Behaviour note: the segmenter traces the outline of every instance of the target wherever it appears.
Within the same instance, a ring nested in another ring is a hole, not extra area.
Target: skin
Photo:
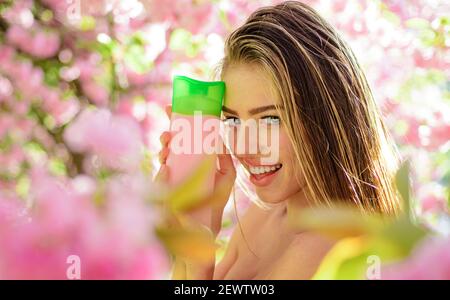
[[[274,208],[265,210],[252,203],[240,220],[245,240],[238,226],[234,230],[224,256],[218,264],[205,269],[196,269],[188,279],[308,279],[313,276],[323,258],[332,246],[334,241],[317,233],[311,232],[300,232],[291,227],[287,218],[288,211],[294,207],[304,207],[308,205],[305,199],[307,191],[302,174],[298,174],[299,181],[292,175],[300,169],[295,161],[293,147],[288,138],[286,129],[274,105],[280,105],[279,100],[271,92],[271,82],[262,69],[255,65],[241,64],[228,67],[223,79],[227,87],[222,119],[227,127],[232,130],[240,130],[239,123],[252,118],[262,122],[263,126],[272,126],[279,118],[279,150],[278,161],[271,163],[283,165],[271,178],[269,183],[263,186],[255,185],[255,191],[259,198]],[[220,168],[217,173],[216,183],[228,186],[224,195],[218,195],[222,200],[219,208],[213,209],[213,215],[218,216],[210,227],[215,235],[220,230],[221,216],[235,180],[235,169],[229,154],[219,155]],[[252,166],[261,165],[262,153],[238,153],[234,152],[236,158],[247,170]],[[163,148],[160,154],[160,160],[163,165],[158,178],[165,177],[169,171],[164,163],[168,153],[167,147],[171,134],[166,132],[161,137]],[[236,136],[229,140],[230,148],[235,150],[238,142],[245,144],[249,150],[249,139],[239,140]]]

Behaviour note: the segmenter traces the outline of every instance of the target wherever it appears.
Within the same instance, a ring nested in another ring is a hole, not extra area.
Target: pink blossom
[[[450,238],[436,237],[434,238],[426,238],[419,244],[416,247],[409,258],[401,262],[385,266],[382,271],[382,278],[390,280],[450,280]]]
[[[58,34],[54,31],[45,30],[41,28],[36,28],[31,32],[21,26],[17,25],[12,25],[7,32],[7,38],[8,42],[35,57],[43,59],[51,57],[55,55],[59,49],[60,45],[60,40]]]
[[[432,151],[437,149],[441,146],[449,142],[450,140],[450,124],[444,123],[446,122],[442,122],[437,125],[430,128],[429,144],[427,145],[427,149],[432,150]]]
[[[6,78],[0,75],[0,102],[4,99],[12,95],[13,89],[11,82]]]
[[[82,82],[82,87],[85,94],[92,102],[98,106],[103,107],[107,105],[109,101],[109,92],[105,87],[91,79],[92,80],[87,80]]]
[[[35,57],[43,59],[52,57],[56,55],[60,47],[60,38],[56,32],[50,32],[38,31],[33,37],[31,42],[24,47],[24,50],[35,56]]]
[[[445,199],[437,197],[434,195],[430,194],[425,197],[421,200],[422,211],[425,212],[436,212],[445,211],[446,209],[446,203]]]
[[[93,78],[100,75],[101,74],[101,70],[99,67],[99,63],[101,62],[101,58],[98,54],[92,54],[87,57],[79,58],[77,58],[74,64],[74,67],[78,68],[80,73],[80,80],[85,81],[89,81]]]
[[[103,109],[93,111],[85,110],[66,130],[64,134],[65,140],[74,151],[83,152],[90,152],[98,156],[103,163],[110,167],[128,170],[135,170],[142,158],[141,148],[142,144],[142,136],[138,124],[131,118],[118,115],[113,115],[108,111]]]
[[[128,80],[129,84],[137,86],[141,86],[149,83],[150,79],[149,73],[148,72],[142,73],[136,72],[128,68],[125,68],[125,73]]]
[[[401,137],[405,144],[413,145],[417,147],[423,146],[422,145],[422,143],[421,138],[419,132],[419,125],[420,127],[421,123],[419,120],[412,116],[405,116],[403,120],[407,122],[407,130],[405,134]]]
[[[151,88],[146,90],[145,95],[146,101],[155,103],[159,105],[160,107],[164,108],[171,103],[170,95],[170,91],[166,89],[162,88]]]
[[[32,6],[33,5],[32,0],[22,0],[20,1],[14,1],[12,6],[7,9],[3,12],[3,16],[9,23],[14,24],[20,25],[26,27],[31,26],[34,20],[33,16],[31,12]]]
[[[149,230],[154,224],[154,218],[143,196],[151,192],[142,181],[134,181],[130,177],[123,179],[123,189],[131,188],[131,191],[140,191],[129,202],[127,197],[105,199],[106,205],[97,207],[85,191],[80,193],[80,178],[75,183],[50,177],[42,168],[34,169],[31,174],[32,183],[33,207],[25,215],[18,199],[10,199],[0,196],[0,279],[67,279],[67,258],[73,254],[80,258],[81,279],[159,279],[167,272],[168,264],[166,252]],[[134,187],[124,182],[129,180],[136,183]],[[120,195],[125,195],[125,189]],[[113,193],[113,197],[120,196]]]
[[[31,36],[28,31],[21,26],[17,25],[12,25],[8,30],[6,34],[7,41],[12,45],[16,46],[22,49],[26,48],[31,39]]]
[[[128,116],[132,116],[133,114],[133,98],[128,95],[124,95],[126,96],[121,96],[116,107],[115,113],[120,114]]]
[[[450,63],[442,56],[440,57],[434,50],[431,56],[426,56],[418,50],[416,49],[413,54],[413,56],[414,62],[417,67],[428,69],[432,68],[439,69],[447,69],[450,67]]]
[[[213,10],[213,7],[211,3],[207,1],[201,1],[193,3],[189,0],[182,0],[174,2],[169,0],[151,0],[145,2],[146,8],[149,12],[151,20],[155,22],[163,22],[167,21],[173,23],[173,27],[182,27],[194,33],[198,33],[205,29],[205,27],[211,19]]]

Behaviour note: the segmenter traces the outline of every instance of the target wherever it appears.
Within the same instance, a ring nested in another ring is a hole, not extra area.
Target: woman
[[[241,220],[242,230],[234,230],[223,259],[217,264],[203,266],[189,265],[177,258],[175,266],[174,278],[200,279],[306,279],[312,276],[334,241],[315,232],[296,232],[287,221],[288,211],[294,207],[339,203],[354,205],[364,213],[396,214],[399,204],[391,182],[393,171],[397,166],[395,157],[390,150],[389,139],[366,79],[351,51],[332,27],[311,8],[299,2],[290,1],[259,9],[249,16],[246,22],[226,39],[225,55],[220,68],[221,79],[226,85],[223,113],[223,120],[228,129],[238,131],[245,120],[254,119],[266,127],[279,126],[279,146],[278,161],[271,164],[262,164],[262,154],[232,153],[246,170],[259,200],[271,206],[269,210],[262,209],[257,203],[251,205]],[[220,169],[217,173],[217,184],[221,186],[221,206],[203,210],[214,210],[210,228],[215,234],[219,231],[223,209],[235,182],[236,172],[231,157],[225,153],[220,157]],[[170,134],[166,132],[161,137],[163,148],[160,154],[162,165],[159,175],[163,179],[171,172],[165,164]]]

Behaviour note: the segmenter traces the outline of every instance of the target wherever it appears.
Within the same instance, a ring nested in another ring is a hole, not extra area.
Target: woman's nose
[[[235,155],[256,155],[260,153],[259,148],[259,139],[258,128],[250,124],[246,124],[244,123],[236,127],[228,128],[225,134],[228,145]]]
[[[279,157],[279,150],[278,136],[269,134],[265,131],[257,128],[256,126],[247,125],[243,126],[241,126],[230,128],[226,134],[226,142],[229,148],[237,157],[242,156],[255,156],[273,161],[278,161]]]

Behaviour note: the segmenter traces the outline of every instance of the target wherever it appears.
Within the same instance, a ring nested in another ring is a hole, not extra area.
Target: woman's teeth
[[[278,165],[266,166],[259,166],[255,167],[251,166],[249,168],[250,173],[256,175],[267,173],[280,169],[282,165],[280,164],[276,164]]]

